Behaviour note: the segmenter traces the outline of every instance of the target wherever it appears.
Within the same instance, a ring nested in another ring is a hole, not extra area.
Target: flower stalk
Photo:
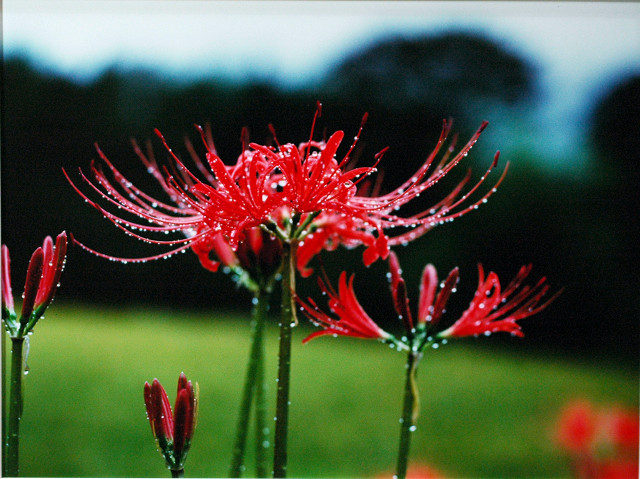
[[[268,309],[270,292],[267,288],[259,287],[256,292],[254,298],[251,344],[249,360],[244,383],[231,464],[229,477],[241,477],[245,467],[244,460],[252,403],[255,395],[256,455],[256,467],[257,477],[265,477],[266,473],[265,457],[263,444],[268,440],[264,438],[266,409],[265,405],[264,384],[264,364],[265,358],[264,335],[266,315]]]
[[[256,477],[267,477],[270,470],[267,452],[270,446],[270,429],[267,422],[267,388],[265,372],[265,361],[266,353],[263,338],[260,343],[261,352],[260,350],[261,360],[257,363],[255,389],[255,425],[256,455],[255,459],[256,465]],[[264,338],[264,322],[265,316],[263,312],[263,316],[261,337]]]
[[[416,381],[417,367],[422,355],[412,351],[407,354],[406,375],[402,413],[400,420],[400,436],[395,479],[405,479],[407,470],[411,439],[412,432],[415,431],[419,410],[419,401]]]
[[[25,338],[23,337],[12,338],[10,383],[9,390],[9,413],[7,425],[7,431],[6,446],[7,450],[3,470],[3,475],[13,477],[19,476],[19,456],[20,424],[23,408],[23,391],[24,361],[23,354]]]
[[[286,478],[287,468],[287,442],[289,407],[289,397],[291,354],[292,328],[296,323],[296,319],[292,302],[295,289],[295,260],[296,240],[291,241],[283,244],[282,296],[280,329],[279,352],[276,407],[274,449],[273,478]]]

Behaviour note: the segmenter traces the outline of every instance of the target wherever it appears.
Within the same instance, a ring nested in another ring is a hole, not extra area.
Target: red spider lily
[[[422,276],[417,325],[413,322],[405,284],[397,257],[392,251],[389,256],[390,281],[394,307],[403,323],[407,336],[400,341],[378,327],[360,304],[353,290],[353,275],[347,284],[345,271],[340,275],[339,293],[335,292],[327,282],[319,280],[322,291],[329,295],[329,308],[339,319],[334,319],[323,313],[310,298],[308,303],[298,300],[304,313],[315,323],[325,329],[309,335],[304,342],[324,334],[346,335],[387,340],[394,343],[402,348],[406,347],[416,351],[421,350],[428,344],[442,339],[504,331],[521,337],[522,333],[517,321],[541,311],[556,297],[558,293],[545,302],[540,302],[549,289],[543,277],[534,287],[526,286],[519,288],[530,271],[531,267],[523,267],[515,278],[502,293],[496,273],[490,273],[485,281],[481,265],[479,285],[471,305],[452,326],[433,337],[426,334],[441,320],[446,304],[458,281],[458,268],[453,269],[436,295],[437,273],[433,265],[426,265]]]
[[[193,386],[192,382],[187,380],[185,374],[181,373],[179,377],[177,395],[173,412],[165,390],[157,379],[154,379],[151,385],[146,381],[144,385],[144,396],[148,419],[159,449],[165,458],[168,466],[171,470],[179,470],[183,469],[196,425],[198,405],[198,385]]]
[[[211,271],[216,272],[221,264],[232,269],[239,267],[255,280],[267,278],[273,275],[280,264],[282,247],[278,240],[260,228],[254,227],[243,232],[244,239],[240,241],[235,251],[221,233],[205,235],[202,239],[192,244],[192,249],[197,255],[203,267]],[[183,208],[188,208],[188,204],[183,203],[167,183],[165,178],[161,173],[156,161],[150,143],[147,147],[148,152],[146,156],[134,141],[134,148],[138,156],[174,202]],[[197,168],[207,179],[212,184],[216,183],[213,175],[207,171],[190,141],[186,138],[185,143],[192,159]],[[213,154],[216,152],[209,125],[202,134],[207,150]],[[186,169],[180,169],[182,182],[187,185],[194,185],[190,174],[185,173]],[[212,252],[218,260],[211,259]]]
[[[385,257],[388,253],[388,238],[384,235],[377,237],[369,231],[360,228],[361,223],[356,217],[327,213],[321,213],[313,222],[314,230],[308,233],[298,245],[297,256],[297,267],[303,277],[309,277],[314,271],[308,267],[308,263],[323,250],[331,251],[336,249],[340,245],[352,248],[361,245],[367,246],[363,254],[364,263],[367,267],[380,257]]]
[[[450,272],[439,293],[436,296],[437,278],[437,273],[433,265],[427,264],[423,271],[420,287],[419,306],[417,319],[420,326],[426,329],[426,325],[433,326],[439,321],[448,300],[458,281],[459,271],[456,267]],[[407,333],[411,333],[415,327],[409,307],[409,300],[407,296],[406,286],[397,256],[393,252],[389,256],[389,273],[390,285],[395,309],[400,319],[402,319]]]
[[[312,322],[325,328],[308,336],[303,342],[305,343],[318,336],[330,334],[372,339],[387,340],[393,338],[390,334],[380,328],[367,314],[358,301],[353,290],[353,275],[347,281],[346,272],[342,272],[339,281],[339,288],[337,292],[333,289],[329,283],[319,279],[319,283],[323,292],[329,296],[329,307],[333,313],[337,315],[339,319],[335,320],[320,310],[312,299],[308,298],[309,304],[298,299],[299,305]]]
[[[1,262],[2,272],[2,316],[11,337],[22,337],[32,330],[36,323],[43,315],[45,311],[52,301],[57,290],[62,272],[65,266],[67,246],[67,236],[65,231],[57,236],[55,246],[51,237],[47,236],[44,241],[42,247],[38,247],[34,252],[29,263],[23,296],[22,308],[19,320],[15,312],[11,284],[9,248],[2,244]]]
[[[282,247],[280,240],[261,228],[255,226],[244,233],[245,239],[239,242],[235,252],[221,234],[217,234],[193,244],[192,249],[197,255],[203,267],[211,271],[216,272],[221,264],[232,270],[239,269],[248,275],[251,280],[256,281],[268,280],[276,273],[281,263]],[[217,260],[211,257],[212,253],[216,256]]]
[[[496,273],[490,272],[485,279],[482,265],[478,265],[479,273],[478,287],[468,309],[462,315],[452,326],[439,334],[440,338],[486,335],[496,332],[508,332],[516,336],[524,336],[517,321],[533,315],[543,310],[559,295],[560,291],[545,302],[541,301],[549,289],[544,276],[533,287],[526,285],[521,288],[522,283],[531,271],[531,265],[521,267],[517,275],[503,291]]]
[[[504,174],[489,192],[472,202],[469,197],[475,193],[497,162],[498,153],[487,172],[476,185],[466,189],[469,174],[442,200],[424,211],[408,216],[399,215],[398,210],[439,181],[465,157],[486,126],[486,121],[459,152],[453,155],[455,140],[437,164],[435,160],[445,144],[451,126],[445,121],[436,147],[413,176],[397,188],[386,194],[370,194],[365,187],[359,189],[364,179],[376,172],[384,151],[378,154],[372,166],[352,168],[350,158],[359,138],[362,126],[349,150],[341,160],[336,159],[336,153],[345,135],[342,131],[335,132],[327,141],[313,141],[313,126],[309,141],[296,146],[290,143],[269,147],[243,141],[243,151],[234,165],[225,165],[217,154],[209,131],[200,130],[207,150],[206,157],[209,169],[205,168],[189,142],[187,147],[204,180],[198,179],[171,150],[157,130],[173,161],[171,165],[160,170],[151,152],[145,155],[134,143],[136,152],[170,198],[170,202],[159,201],[137,188],[121,174],[98,148],[101,165],[92,162],[89,175],[80,171],[81,178],[98,197],[95,201],[75,184],[65,172],[68,180],[83,198],[117,226],[132,236],[147,242],[171,247],[170,251],[143,258],[121,258],[99,253],[81,244],[86,249],[100,256],[125,262],[140,262],[167,257],[190,248],[195,251],[208,269],[217,269],[217,262],[207,255],[215,251],[221,236],[235,251],[252,228],[266,227],[285,241],[302,240],[312,232],[316,238],[300,246],[298,266],[305,275],[310,273],[306,266],[311,258],[322,249],[331,249],[340,244],[347,246],[365,245],[364,262],[368,265],[378,259],[387,257],[390,246],[411,241],[437,225],[455,219],[485,202],[504,178]],[[182,233],[179,239],[157,239],[155,234]],[[402,232],[393,236],[388,233],[392,230]],[[320,114],[320,106],[312,124]]]

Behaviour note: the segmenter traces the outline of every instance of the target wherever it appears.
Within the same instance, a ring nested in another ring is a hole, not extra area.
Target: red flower
[[[44,241],[42,247],[38,247],[34,252],[29,263],[24,290],[21,314],[19,319],[15,313],[11,285],[9,248],[2,244],[1,262],[2,266],[2,317],[11,337],[22,337],[32,330],[36,323],[43,315],[45,311],[52,301],[57,290],[66,259],[67,243],[67,237],[66,232],[62,232],[56,239],[55,247],[51,237],[47,236]]]
[[[193,386],[192,382],[187,380],[185,373],[180,374],[178,384],[178,390],[173,413],[166,392],[158,380],[154,379],[151,385],[146,381],[144,385],[144,396],[147,415],[151,425],[152,432],[159,448],[171,470],[182,470],[184,465],[196,425],[198,404],[198,385]]]
[[[337,292],[333,289],[329,283],[319,279],[319,283],[323,292],[329,296],[328,304],[332,312],[338,316],[337,320],[332,318],[320,310],[312,299],[308,298],[309,304],[298,299],[298,303],[310,320],[324,329],[311,334],[303,340],[303,344],[318,336],[330,334],[372,339],[379,339],[383,340],[392,339],[391,335],[379,327],[367,314],[358,301],[353,290],[353,275],[347,281],[346,272],[342,272],[339,281],[339,288]]]
[[[413,322],[405,284],[397,257],[392,251],[389,256],[389,277],[394,307],[404,326],[407,336],[402,342],[407,347],[417,351],[422,350],[425,346],[441,339],[503,331],[522,336],[518,320],[532,315],[542,310],[555,298],[557,294],[544,303],[540,303],[548,288],[544,277],[533,288],[525,286],[517,290],[532,268],[524,266],[503,293],[496,273],[490,273],[486,280],[481,266],[479,286],[469,309],[452,326],[433,337],[427,334],[441,319],[447,302],[458,281],[458,268],[452,270],[436,295],[437,273],[433,265],[426,265],[422,276],[417,325]],[[321,290],[329,296],[329,307],[339,318],[333,319],[321,311],[310,298],[308,303],[298,300],[306,315],[315,323],[324,328],[306,338],[304,342],[324,334],[346,335],[387,340],[403,347],[392,335],[380,329],[368,315],[357,299],[353,290],[353,275],[347,284],[345,271],[340,275],[340,285],[338,294],[324,281],[320,280]]]
[[[282,257],[282,246],[280,240],[261,228],[254,227],[244,232],[244,239],[239,242],[235,251],[220,233],[203,239],[192,245],[192,249],[198,257],[202,266],[211,271],[216,272],[221,264],[240,275],[244,273],[248,275],[247,280],[253,284],[269,280],[278,271]],[[212,258],[213,253],[216,259]],[[246,285],[251,288],[251,284]]]
[[[477,290],[469,307],[452,326],[439,334],[440,338],[486,335],[496,332],[508,332],[516,336],[524,336],[517,321],[533,315],[544,309],[559,295],[560,291],[545,302],[541,302],[549,288],[544,277],[540,279],[536,285],[532,287],[528,285],[519,288],[531,271],[531,265],[522,267],[517,275],[506,288],[502,291],[498,276],[491,271],[485,280],[483,267],[478,264],[479,274],[479,281]]]
[[[350,156],[358,141],[362,126],[346,155],[339,161],[335,155],[345,134],[336,131],[326,142],[313,140],[313,128],[308,142],[296,146],[290,143],[269,147],[253,143],[247,145],[234,165],[226,166],[217,154],[209,133],[201,129],[209,171],[201,164],[190,142],[187,146],[203,179],[197,178],[171,150],[157,131],[173,160],[173,165],[160,170],[151,152],[146,155],[135,145],[137,154],[170,198],[170,203],[160,201],[138,189],[120,173],[98,148],[103,166],[91,163],[90,176],[80,172],[82,178],[105,205],[119,209],[113,213],[83,192],[67,177],[78,193],[104,216],[133,237],[155,244],[171,246],[170,250],[157,255],[135,259],[119,258],[96,252],[83,245],[89,251],[112,260],[139,262],[166,257],[193,247],[207,269],[217,269],[217,262],[208,256],[215,251],[221,235],[234,251],[252,228],[265,227],[284,241],[305,241],[306,247],[301,246],[298,266],[306,275],[308,261],[322,249],[331,249],[340,244],[347,246],[365,245],[364,262],[368,265],[381,257],[386,259],[390,246],[411,241],[437,225],[452,220],[477,207],[495,191],[495,187],[475,202],[468,201],[496,164],[498,156],[478,183],[465,191],[469,176],[462,180],[443,200],[417,214],[402,217],[397,211],[440,180],[465,157],[486,125],[485,121],[462,150],[453,156],[453,144],[434,167],[435,160],[446,141],[450,126],[446,121],[435,149],[412,177],[390,193],[381,195],[367,187],[360,188],[364,179],[376,172],[384,151],[378,154],[372,166],[351,168]],[[157,239],[155,233],[181,233],[183,237],[176,239]],[[388,234],[393,229],[403,232],[393,237]],[[313,123],[321,112],[319,107]]]

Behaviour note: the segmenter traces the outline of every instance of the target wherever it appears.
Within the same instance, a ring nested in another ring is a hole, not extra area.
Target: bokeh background
[[[461,140],[468,138],[484,119],[491,123],[464,163],[442,187],[444,191],[471,167],[477,180],[498,151],[511,170],[496,195],[479,210],[435,230],[398,252],[414,299],[422,266],[431,261],[442,274],[459,265],[462,277],[455,307],[462,311],[475,284],[478,261],[507,279],[523,264],[534,263],[534,276],[546,275],[553,288],[565,288],[561,297],[538,318],[525,321],[525,339],[496,338],[470,345],[473,351],[527,354],[549,373],[557,360],[589,366],[607,364],[609,373],[626,377],[623,389],[604,393],[637,406],[640,294],[639,251],[640,65],[640,6],[634,3],[480,2],[363,2],[53,1],[3,1],[2,154],[2,242],[11,249],[15,291],[20,289],[30,254],[45,236],[66,230],[99,252],[131,257],[159,253],[157,249],[127,237],[84,203],[64,179],[62,167],[74,175],[96,157],[95,142],[132,181],[146,191],[161,194],[133,152],[129,139],[152,140],[159,159],[166,155],[152,131],[158,127],[179,156],[187,156],[183,137],[199,140],[193,124],[211,123],[218,153],[231,163],[240,152],[240,130],[248,126],[252,141],[270,141],[269,122],[275,126],[280,142],[302,142],[308,137],[317,99],[324,105],[319,128],[354,135],[365,112],[370,114],[361,140],[360,161],[366,163],[385,146],[390,148],[382,163],[385,187],[391,188],[414,172],[434,146],[443,118],[452,118]],[[244,321],[250,296],[223,275],[204,271],[192,253],[136,266],[107,262],[74,247],[70,254],[56,303],[64,307],[180,310],[208,321],[210,311],[224,311]],[[345,269],[356,272],[358,294],[387,328],[395,328],[382,261],[367,269],[361,265],[361,251],[338,251],[322,255],[330,277]],[[125,345],[136,341],[124,327],[118,339]],[[303,295],[314,283],[301,282]],[[144,370],[144,379],[159,373]],[[169,372],[182,366],[163,365]],[[81,468],[77,475],[93,475]]]

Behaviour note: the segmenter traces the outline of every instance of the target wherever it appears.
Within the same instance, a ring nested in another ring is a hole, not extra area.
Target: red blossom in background
[[[329,308],[338,318],[332,318],[320,310],[311,298],[306,302],[298,299],[301,308],[311,321],[324,329],[308,336],[304,342],[325,334],[345,335],[386,340],[393,342],[402,348],[406,347],[418,351],[430,344],[446,338],[506,332],[519,336],[523,335],[518,321],[539,312],[558,296],[559,292],[546,301],[541,302],[549,288],[544,277],[535,286],[521,285],[531,270],[530,266],[522,268],[514,280],[502,292],[497,275],[492,272],[485,279],[482,267],[479,267],[480,273],[479,285],[470,306],[452,326],[433,336],[429,335],[431,331],[440,321],[450,296],[455,290],[459,275],[457,267],[451,271],[436,294],[438,282],[436,269],[431,265],[426,265],[422,276],[416,325],[410,311],[405,281],[396,255],[392,252],[389,256],[389,278],[394,307],[404,326],[407,338],[400,341],[378,327],[368,315],[358,300],[353,289],[353,275],[347,284],[346,272],[341,273],[339,288],[337,294],[326,281],[320,280],[321,290],[329,296]]]
[[[638,457],[640,422],[637,410],[633,410],[616,407],[596,408],[587,400],[576,400],[568,405],[561,414],[556,425],[556,443],[571,456],[574,473],[578,479],[634,479],[638,477],[639,469]]]
[[[170,469],[176,471],[183,469],[186,458],[196,426],[198,405],[198,385],[188,381],[184,373],[180,374],[178,382],[177,395],[173,412],[164,388],[156,378],[151,384],[144,382],[144,397],[147,414],[153,434],[159,449],[163,455]]]
[[[325,141],[314,141],[312,128],[309,141],[296,146],[290,143],[280,144],[275,137],[276,148],[247,142],[243,133],[243,151],[234,165],[225,165],[217,154],[209,131],[199,128],[206,150],[207,169],[189,141],[187,148],[198,170],[199,178],[175,155],[157,131],[172,159],[172,164],[159,168],[151,150],[146,154],[134,143],[135,151],[148,170],[159,182],[171,201],[161,201],[142,191],[120,173],[98,148],[100,163],[92,162],[88,175],[80,171],[80,178],[99,199],[92,199],[76,185],[66,173],[67,179],[82,197],[108,219],[131,236],[147,242],[170,247],[169,251],[142,258],[121,258],[97,252],[81,244],[85,249],[105,258],[126,262],[140,262],[167,257],[190,248],[196,252],[206,268],[215,270],[219,262],[210,258],[211,252],[223,262],[232,261],[216,253],[221,237],[235,251],[253,228],[265,227],[285,240],[300,240],[298,267],[304,276],[311,274],[307,264],[321,249],[332,249],[340,245],[349,247],[365,245],[363,259],[366,265],[388,255],[390,246],[406,243],[422,235],[435,226],[459,217],[487,200],[502,180],[504,173],[492,189],[474,201],[469,200],[497,163],[498,155],[477,184],[467,188],[469,175],[456,185],[445,198],[419,213],[406,216],[400,214],[400,209],[437,183],[466,156],[486,126],[486,121],[458,153],[454,154],[455,140],[436,162],[449,134],[450,126],[445,120],[437,145],[420,168],[405,183],[384,195],[364,180],[375,173],[384,151],[376,155],[373,166],[352,168],[351,155],[359,139],[362,125],[347,153],[338,161],[336,154],[345,134],[338,130]],[[179,239],[157,239],[156,234],[181,233]],[[305,225],[303,230],[285,231],[288,224]],[[313,124],[321,112],[319,106]]]
[[[557,440],[561,447],[568,451],[576,454],[580,454],[588,452],[594,438],[596,429],[596,418],[595,413],[590,403],[586,401],[576,401],[568,406],[562,414],[557,426]]]
[[[45,237],[42,247],[37,248],[34,252],[29,263],[24,289],[21,313],[19,319],[15,312],[11,285],[10,262],[9,248],[2,244],[1,258],[2,280],[2,318],[9,333],[13,337],[22,337],[31,331],[52,301],[57,290],[62,272],[65,266],[67,247],[67,236],[65,231],[57,236],[55,246],[50,236]]]
[[[406,479],[444,479],[447,477],[442,473],[434,468],[423,464],[410,465],[406,473]],[[376,475],[376,479],[388,479],[389,477],[393,477],[393,473],[388,473],[377,476]]]

